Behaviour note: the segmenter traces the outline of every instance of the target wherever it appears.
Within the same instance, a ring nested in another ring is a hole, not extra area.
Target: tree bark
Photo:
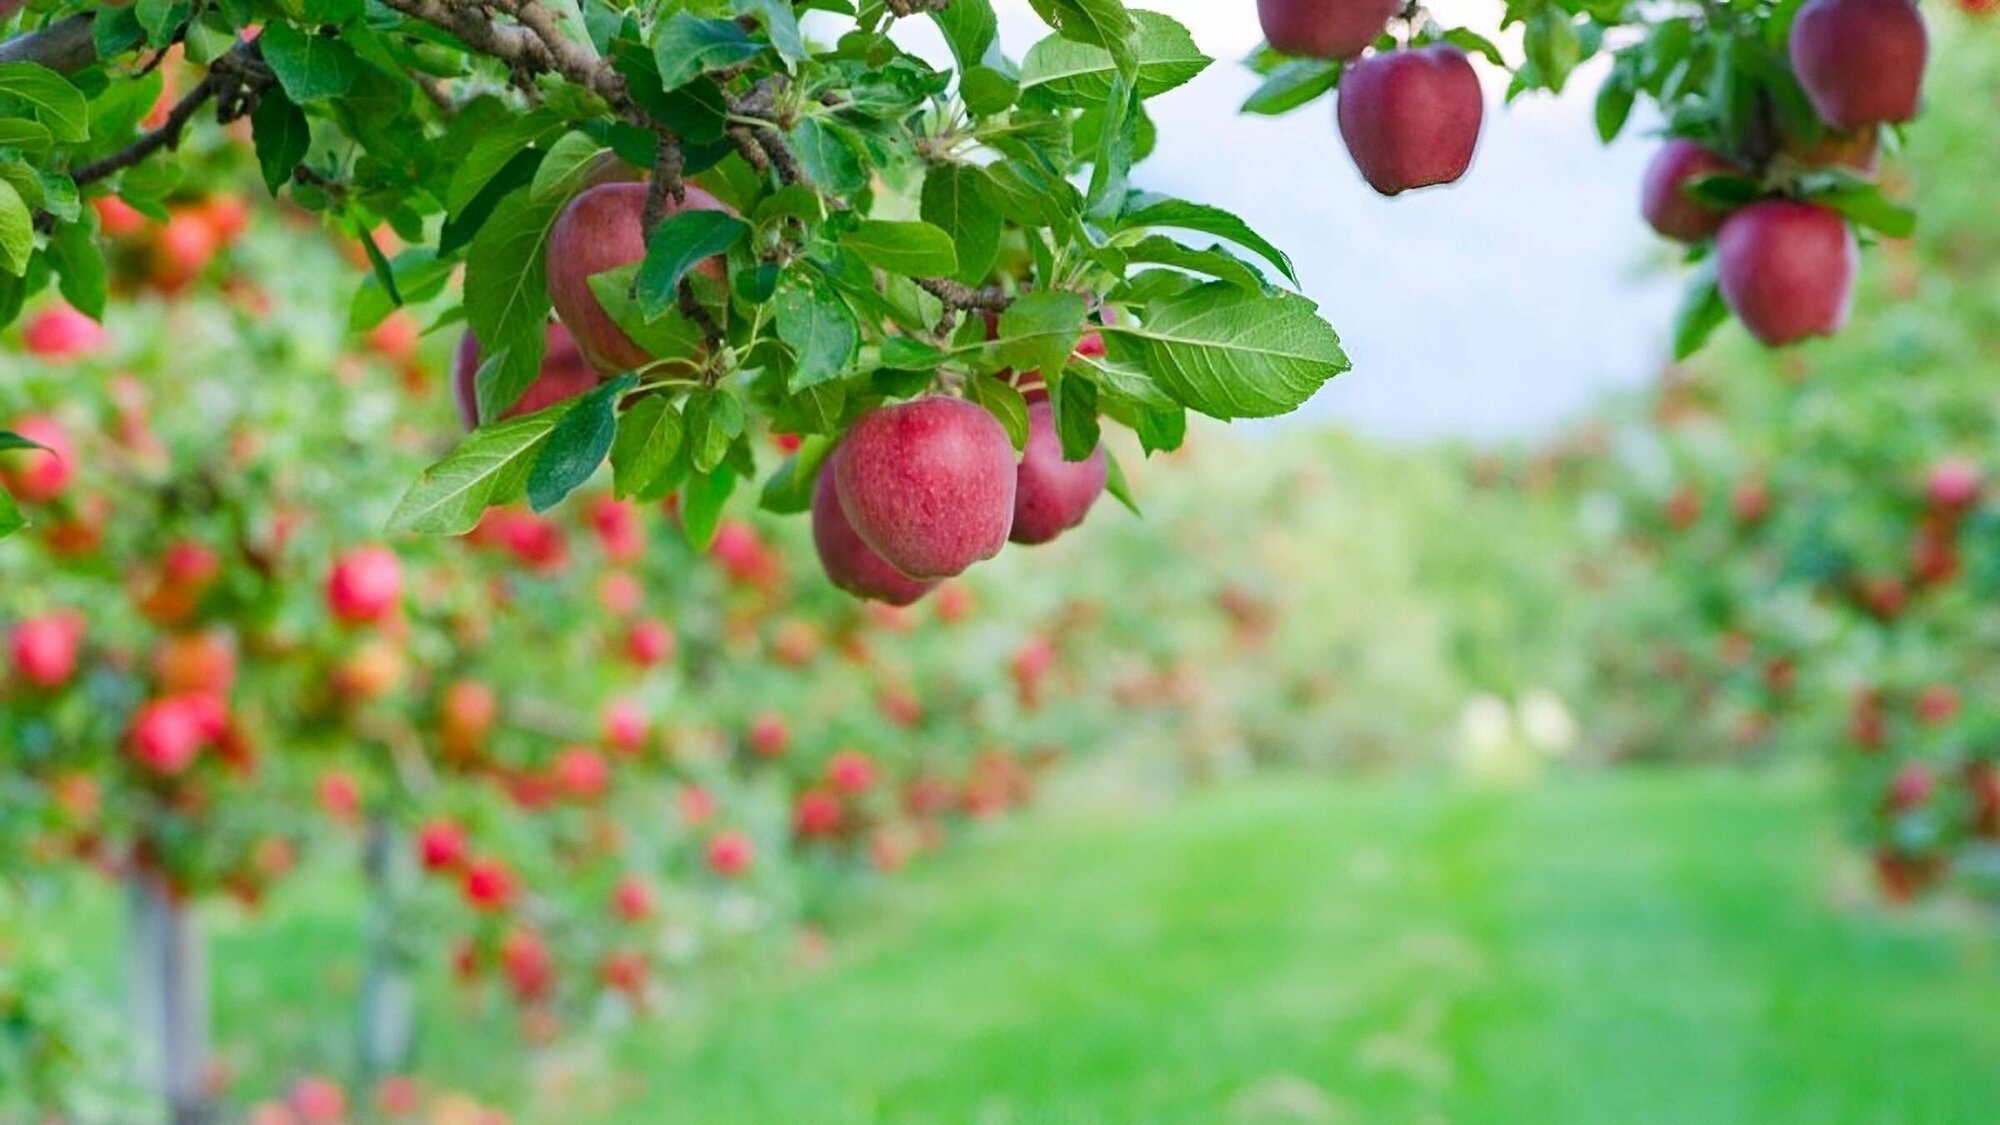
[[[168,1125],[209,1125],[214,1119],[206,1088],[209,1029],[206,960],[198,925],[187,903],[176,898],[160,879],[138,873],[129,882],[131,920],[129,969],[142,1080],[160,1096]]]
[[[370,821],[363,863],[369,889],[367,929],[367,967],[361,1000],[359,1054],[362,1073],[362,1090],[371,1089],[382,1079],[407,1069],[413,1050],[415,1034],[416,991],[410,968],[410,953],[403,943],[399,922],[412,871],[398,837],[386,819],[378,816]]]
[[[73,73],[92,65],[97,59],[91,15],[83,14],[69,17],[41,29],[0,42],[0,63],[34,62],[63,74]]]

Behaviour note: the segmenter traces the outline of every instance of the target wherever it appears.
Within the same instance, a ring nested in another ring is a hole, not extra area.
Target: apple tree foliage
[[[1287,413],[1348,365],[1335,334],[1301,295],[1286,255],[1225,210],[1139,191],[1131,171],[1154,135],[1145,100],[1188,81],[1210,63],[1176,21],[1110,0],[1035,0],[1052,33],[1016,58],[1002,50],[989,0],[587,2],[419,0],[40,5],[10,20],[15,34],[1,50],[0,311],[10,320],[28,295],[51,284],[93,315],[106,299],[85,196],[113,190],[144,212],[175,185],[174,140],[200,117],[248,121],[266,185],[365,241],[376,270],[355,301],[370,316],[437,295],[463,267],[461,315],[484,345],[477,389],[483,417],[496,418],[535,377],[545,342],[547,233],[568,200],[590,183],[650,169],[656,197],[699,183],[734,211],[677,214],[652,226],[644,262],[591,279],[612,318],[658,359],[566,405],[482,428],[410,488],[393,528],[461,533],[487,508],[523,497],[546,509],[610,460],[620,494],[650,499],[681,491],[694,540],[712,535],[725,499],[759,475],[752,438],[765,425],[808,437],[796,460],[767,478],[765,506],[803,511],[818,462],[849,422],[878,403],[942,386],[980,402],[1025,441],[1025,402],[1000,373],[1039,370],[1048,382],[1065,453],[1079,459],[1097,447],[1102,418],[1131,427],[1149,452],[1178,446],[1189,410],[1227,419]],[[154,61],[175,42],[208,72],[155,130],[139,124],[160,89]],[[889,37],[904,18],[934,20],[949,43],[958,71],[937,70]],[[1071,359],[1083,334],[1102,330],[1108,355]],[[690,266],[720,254],[729,266],[722,286]],[[389,257],[372,233],[386,226],[410,248]],[[809,37],[800,16],[816,10],[830,18]]]

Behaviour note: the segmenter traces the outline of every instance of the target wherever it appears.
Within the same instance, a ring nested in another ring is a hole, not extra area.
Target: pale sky
[[[1199,79],[1150,103],[1160,134],[1158,150],[1134,172],[1135,185],[1229,208],[1292,254],[1305,290],[1339,331],[1356,368],[1320,393],[1302,416],[1337,421],[1386,438],[1499,437],[1540,432],[1583,408],[1602,388],[1644,381],[1657,369],[1667,346],[1679,279],[1637,212],[1638,182],[1652,145],[1636,127],[1612,150],[1599,145],[1590,120],[1599,70],[1585,70],[1561,100],[1538,96],[1501,107],[1502,77],[1480,63],[1488,90],[1487,122],[1472,170],[1460,184],[1383,200],[1361,182],[1338,136],[1329,100],[1277,119],[1236,114],[1258,79],[1238,64],[1262,39],[1251,0],[1148,0],[1142,5],[1178,18],[1215,62]],[[1017,59],[1047,31],[1023,0],[997,0],[1004,46]],[[1437,0],[1429,6],[1445,22],[1491,20],[1495,5],[1474,0]],[[926,21],[905,21],[912,47],[949,62]]]

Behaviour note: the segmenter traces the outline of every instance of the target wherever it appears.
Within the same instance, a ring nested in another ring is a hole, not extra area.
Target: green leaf
[[[1143,516],[1134,496],[1127,478],[1117,458],[1110,450],[1106,448],[1106,465],[1107,471],[1106,490],[1135,516]]]
[[[683,445],[684,430],[682,416],[678,408],[664,395],[652,394],[640,399],[620,420],[617,436],[610,453],[614,476],[614,490],[619,497],[649,496],[654,487],[666,474]]]
[[[1113,82],[1105,103],[1086,201],[1087,212],[1092,219],[1102,221],[1115,220],[1125,203],[1129,187],[1129,177],[1137,146],[1137,123],[1142,113],[1140,100],[1121,75]]]
[[[1097,448],[1101,441],[1101,429],[1098,417],[1096,385],[1086,380],[1064,380],[1051,389],[1051,402],[1056,428],[1065,460],[1080,461],[1088,458]]]
[[[569,403],[552,429],[527,478],[526,489],[531,508],[538,513],[553,508],[594,474],[611,450],[617,431],[617,398],[637,384],[637,377],[629,373],[600,385]]]
[[[1688,359],[1700,350],[1716,329],[1729,318],[1729,310],[1720,292],[1714,260],[1703,262],[1690,278],[1674,322],[1673,350],[1675,361]]]
[[[1810,201],[1837,211],[1858,225],[1892,238],[1910,238],[1915,232],[1918,217],[1915,211],[1890,200],[1871,184],[1858,183],[1808,195]]]
[[[953,54],[962,76],[981,64],[998,41],[998,21],[990,0],[954,0],[947,7],[929,13],[932,20],[937,24]]]
[[[731,467],[723,464],[712,473],[692,475],[682,490],[682,521],[684,533],[693,550],[706,552],[713,544],[723,510],[737,483],[737,475]]]
[[[0,269],[15,277],[25,276],[34,248],[34,233],[31,209],[13,184],[0,178]]]
[[[262,57],[292,101],[301,104],[321,98],[336,97],[348,93],[366,67],[348,45],[337,38],[312,34],[286,22],[267,25],[260,37]]]
[[[1257,254],[1268,262],[1295,285],[1300,283],[1290,260],[1285,253],[1253,230],[1240,218],[1220,208],[1159,196],[1138,196],[1128,202],[1126,211],[1120,223],[1122,229],[1154,227],[1194,231],[1224,238]]]
[[[704,353],[705,345],[701,329],[674,307],[658,318],[647,318],[633,293],[641,263],[632,263],[591,277],[587,281],[600,304],[622,331],[656,361],[685,360],[691,365]],[[703,279],[696,273],[697,289]]]
[[[1120,0],[1030,0],[1030,4],[1046,23],[1064,37],[1076,42],[1102,47],[1108,50],[1119,67],[1129,76],[1137,69],[1137,56],[1132,41],[1135,25],[1133,17]]]
[[[984,408],[1002,424],[1017,451],[1025,448],[1029,434],[1028,407],[1022,392],[1006,381],[993,376],[977,376],[967,381],[966,389],[971,400]]]
[[[918,371],[934,370],[948,358],[945,352],[924,341],[904,336],[890,336],[880,344],[880,361],[883,366],[896,369]]]
[[[1022,62],[1019,83],[1023,95],[1033,91],[1064,105],[1085,109],[1102,104],[1110,93],[1113,78],[1121,72],[1110,52],[1099,46],[1079,43],[1057,34],[1034,44]],[[1191,81],[1214,61],[1200,51],[1188,29],[1170,17],[1150,11],[1131,12],[1136,30],[1133,41],[1137,70],[1136,86],[1140,97],[1149,99]]]
[[[0,118],[0,148],[15,148],[32,158],[45,155],[54,143],[53,135],[47,127],[35,121],[24,118]]]
[[[557,201],[535,202],[525,187],[505,197],[474,239],[468,252],[464,284],[464,301],[467,317],[481,343],[494,348],[505,347],[529,334],[542,334],[549,309],[545,267],[546,238],[562,206]]]
[[[27,527],[28,523],[10,494],[4,489],[0,489],[0,538],[5,538]]]
[[[725,253],[748,235],[750,226],[726,212],[705,210],[685,210],[664,218],[648,241],[646,256],[635,278],[635,294],[644,315],[651,320],[677,306],[681,281],[701,263]]]
[[[732,395],[724,391],[704,389],[690,395],[685,412],[685,443],[691,467],[698,473],[710,473],[723,462],[731,444],[743,431],[746,419],[742,404]]]
[[[174,32],[186,23],[192,12],[192,4],[187,0],[137,0],[133,5],[134,12],[147,35],[146,43],[156,48],[165,46],[173,40]]]
[[[1118,247],[1130,261],[1165,265],[1206,274],[1250,290],[1261,292],[1269,288],[1267,280],[1257,269],[1218,245],[1203,250],[1186,246],[1163,235],[1148,235],[1131,245]]]
[[[796,125],[788,134],[791,146],[809,178],[823,189],[836,195],[844,195],[860,190],[867,183],[868,175],[854,146],[840,127],[818,117],[809,117]]]
[[[657,26],[653,39],[653,47],[662,87],[669,92],[690,82],[707,70],[747,61],[762,52],[764,46],[741,29],[732,19],[701,19],[683,11],[677,12]]]
[[[1081,296],[1065,291],[1046,290],[1027,293],[1017,298],[999,318],[996,346],[1001,362],[1023,373],[1038,372],[1046,379],[1056,379],[1065,368],[1082,335],[1087,309]]]
[[[1273,71],[1242,106],[1243,112],[1264,115],[1280,115],[1301,107],[1334,90],[1344,70],[1344,63],[1310,59],[1287,60]]]
[[[471,530],[488,507],[510,502],[522,496],[531,468],[565,408],[555,407],[483,428],[468,436],[455,451],[423,472],[404,495],[388,522],[387,530],[456,535]]]
[[[274,195],[291,179],[294,171],[310,150],[311,138],[309,122],[302,110],[279,88],[263,92],[251,116],[254,145],[262,177],[269,191]]]
[[[25,102],[34,109],[38,121],[60,142],[77,143],[89,138],[90,108],[81,90],[56,71],[32,62],[0,63],[0,95],[9,95]]]
[[[954,244],[958,262],[955,279],[968,284],[981,284],[992,270],[999,255],[1003,223],[992,200],[988,173],[974,164],[936,164],[928,170],[921,195],[920,212],[923,220],[944,231]]]
[[[474,381],[477,416],[482,425],[500,416],[517,404],[524,393],[539,377],[546,347],[546,338],[527,335],[486,355],[475,373]]]
[[[53,453],[47,446],[10,431],[0,430],[0,452],[5,452],[27,450],[41,450]]]
[[[530,186],[531,197],[536,203],[565,202],[577,191],[600,155],[608,150],[589,135],[578,130],[563,135],[553,144],[537,167]]]
[[[1442,41],[1457,47],[1468,54],[1477,54],[1496,67],[1506,67],[1505,59],[1496,45],[1484,36],[1468,28],[1456,27],[1444,31],[1441,36]]]
[[[1599,89],[1594,106],[1594,119],[1596,128],[1602,142],[1609,144],[1622,132],[1629,119],[1636,100],[1636,91],[1630,67],[1616,65]]]
[[[60,275],[59,286],[61,294],[73,307],[96,320],[102,320],[108,293],[107,267],[103,252],[87,223],[71,222],[59,226],[50,238],[49,249]]]
[[[792,352],[795,361],[786,384],[795,393],[839,377],[853,361],[860,345],[860,327],[854,312],[832,287],[812,274],[799,274],[782,281],[772,303],[778,337]]]
[[[990,67],[974,66],[961,72],[960,95],[969,110],[978,116],[992,116],[1003,112],[1015,104],[1019,93],[1018,81],[1012,76]]]
[[[536,112],[509,119],[498,127],[480,133],[462,158],[455,164],[445,198],[447,212],[456,215],[480,195],[483,188],[524,149],[531,145],[546,144],[565,132],[565,123],[549,114]]]
[[[132,6],[106,5],[95,11],[91,29],[96,55],[101,60],[115,59],[145,42],[145,33]]]
[[[1190,408],[1220,419],[1267,417],[1288,413],[1309,399],[1325,382],[1350,367],[1337,335],[1309,300],[1283,291],[1262,294],[1214,281],[1150,306],[1143,325],[1123,321],[1105,326],[1105,334],[1136,345],[1142,364],[1165,389]]]
[[[809,53],[791,0],[736,0],[735,11],[757,17],[767,38],[785,62],[794,65],[805,60]]]
[[[840,239],[840,245],[871,265],[889,272],[911,277],[949,276],[957,272],[958,260],[951,236],[931,223],[864,220]]]
[[[1582,42],[1569,13],[1552,4],[1537,10],[1529,19],[1522,39],[1525,51],[1545,87],[1556,94],[1562,91],[1570,74],[1582,59]]]
[[[798,450],[766,483],[760,496],[760,506],[765,510],[784,515],[798,514],[809,510],[818,474],[836,443],[833,438],[823,435],[812,435],[802,439]]]

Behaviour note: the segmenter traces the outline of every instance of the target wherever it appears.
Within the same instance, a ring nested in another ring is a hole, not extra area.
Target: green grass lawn
[[[472,1090],[518,1098],[520,1122],[1041,1122],[1866,1123],[2000,1122],[2000,938],[1948,909],[1894,917],[1832,893],[1827,805],[1809,785],[1720,775],[1625,773],[1503,793],[1432,784],[1287,777],[1244,783],[1153,809],[1069,801],[996,829],[895,883],[838,933],[830,966],[725,988],[700,1009],[523,1060],[506,1019],[471,1019],[442,1000],[427,1024],[427,1062]],[[350,1033],[353,929],[338,905],[297,902],[256,923],[222,925],[216,935],[217,1017],[224,1042],[264,1042],[288,1058],[313,1045],[336,1058]]]
[[[621,1121],[1122,1122],[1126,1121],[1963,1123],[2000,1122],[2000,951],[1993,934],[1937,917],[1899,918],[1829,906],[1823,805],[1804,787],[1718,776],[1629,774],[1510,793],[1292,779],[1260,782],[1152,811],[1071,810],[1036,817],[932,866],[847,939],[834,967],[805,980],[743,994],[701,1023],[620,1043],[617,1058],[646,1079],[647,1094]]]

